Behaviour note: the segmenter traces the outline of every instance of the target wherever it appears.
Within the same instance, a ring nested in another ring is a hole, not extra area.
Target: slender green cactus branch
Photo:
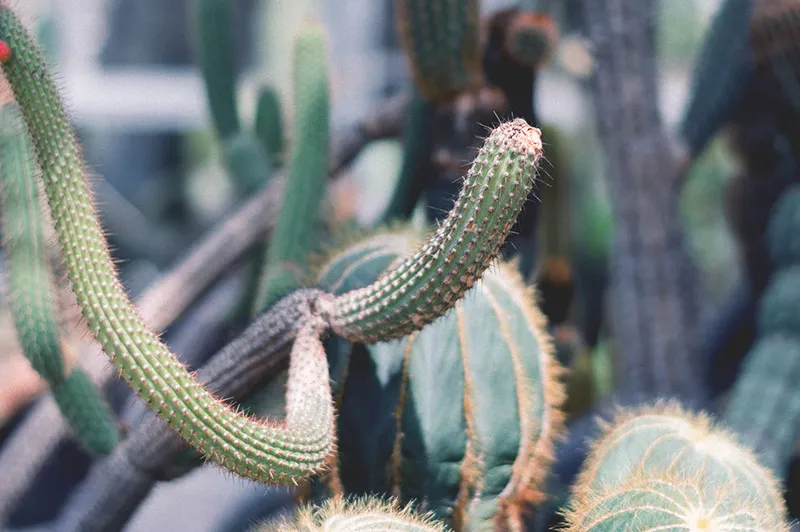
[[[289,290],[295,288],[298,282],[298,270],[302,271],[306,264],[308,255],[314,244],[319,221],[319,208],[325,192],[329,153],[329,92],[326,37],[324,27],[317,23],[309,23],[301,28],[296,38],[293,57],[294,91],[294,139],[291,152],[291,160],[280,212],[272,239],[268,248],[255,310],[259,312],[276,301]]]
[[[12,54],[1,66],[21,109],[41,171],[58,238],[71,282],[84,317],[92,331],[124,378],[158,415],[202,453],[236,474],[267,483],[292,483],[320,471],[332,449],[332,437],[327,429],[331,417],[316,399],[318,380],[306,383],[313,388],[304,393],[290,386],[290,402],[300,408],[298,397],[313,397],[313,410],[300,409],[295,419],[298,424],[273,425],[246,418],[205,390],[140,318],[118,279],[87,187],[82,156],[52,76],[37,46],[12,9],[0,3],[0,38],[9,44]],[[305,366],[321,369],[306,360],[318,358],[317,353],[301,354],[299,376],[312,371]],[[314,347],[314,342],[308,337],[298,344],[304,347]]]
[[[61,412],[77,438],[87,450],[95,454],[108,454],[119,442],[119,434],[112,411],[87,375],[79,370],[66,368],[57,316],[56,291],[47,262],[35,166],[17,103],[11,102],[0,107],[0,172],[2,184],[2,209],[4,221],[5,249],[8,257],[7,276],[10,289],[9,300],[17,334],[24,353],[34,368],[48,383]]]
[[[385,274],[372,285],[339,296],[330,312],[330,324],[336,333],[349,340],[370,343],[400,338],[424,327],[453,307],[458,299],[472,286],[494,259],[512,226],[531,188],[542,153],[542,143],[539,129],[529,126],[522,118],[503,123],[493,130],[476,157],[453,209],[443,223],[419,251]]]

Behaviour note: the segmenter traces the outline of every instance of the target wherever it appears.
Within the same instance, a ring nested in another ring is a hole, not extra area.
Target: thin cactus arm
[[[417,253],[409,257],[369,286],[339,296],[328,311],[332,330],[346,339],[368,343],[400,338],[424,327],[453,307],[458,299],[471,287],[495,258],[531,189],[542,154],[542,143],[539,130],[530,126],[521,118],[500,125],[492,131],[476,157],[453,209],[442,224]]]
[[[57,314],[56,291],[47,260],[35,165],[18,106],[14,101],[0,107],[0,181],[2,185],[2,207],[9,293],[8,300],[20,345],[32,366],[47,382],[62,414],[80,443],[93,454],[106,454],[112,451],[121,438],[111,410],[100,392],[82,371],[66,367]]]
[[[42,175],[57,234],[72,285],[84,318],[121,375],[159,416],[203,454],[236,474],[265,483],[293,483],[321,471],[333,447],[333,435],[327,431],[328,415],[315,400],[313,411],[302,410],[296,417],[297,424],[276,425],[249,419],[216,398],[199,383],[145,324],[134,308],[117,277],[86,181],[82,156],[52,76],[36,44],[13,10],[5,3],[0,5],[0,38],[8,44],[13,54],[1,66],[20,107]],[[299,345],[312,346],[313,342],[305,339]],[[307,393],[316,396],[317,391],[309,389]],[[319,383],[307,383],[313,388]]]
[[[294,138],[291,150],[291,159],[280,211],[264,263],[261,282],[255,304],[255,311],[260,312],[273,303],[298,281],[296,272],[304,270],[310,252],[313,248],[320,217],[320,205],[324,196],[328,170],[329,148],[329,88],[326,33],[323,26],[317,23],[307,23],[300,29],[295,41],[293,55],[294,103]]]

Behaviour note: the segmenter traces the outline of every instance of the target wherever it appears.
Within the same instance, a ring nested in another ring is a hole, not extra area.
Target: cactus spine
[[[402,43],[410,60],[412,73],[418,90],[431,102],[439,102],[450,98],[460,91],[482,85],[482,71],[479,42],[480,2],[476,0],[395,0],[394,6],[398,28]]]
[[[402,532],[444,532],[448,529],[441,523],[434,521],[430,515],[418,515],[410,507],[400,508],[394,503],[372,498],[365,498],[352,501],[341,499],[329,500],[322,507],[308,506],[300,510],[294,520],[268,524],[258,529],[259,532],[311,532],[315,531],[340,532],[347,532],[355,530],[366,532],[381,532],[387,530]]]
[[[474,283],[493,260],[511,228],[532,186],[542,153],[542,144],[539,130],[530,126],[521,118],[500,125],[489,135],[477,156],[452,211],[424,246],[414,255],[367,287],[339,296],[331,310],[330,321],[333,331],[347,339],[367,343],[399,338],[419,329],[445,313]]]
[[[291,483],[319,471],[333,448],[328,424],[330,417],[325,410],[301,409],[286,425],[273,425],[246,418],[205,390],[159,339],[143,323],[118,280],[86,183],[83,160],[51,74],[34,42],[13,11],[4,3],[0,8],[0,36],[13,50],[12,57],[1,66],[20,106],[42,174],[59,241],[72,285],[84,317],[116,367],[137,393],[173,428],[202,453],[233,472],[252,479],[273,483]],[[318,381],[306,383],[310,387],[304,394],[295,386],[295,397],[317,394]],[[313,359],[316,353],[296,353]],[[300,346],[313,345],[309,339]]]
[[[9,302],[18,338],[24,353],[36,371],[46,380],[61,411],[79,441],[93,454],[108,454],[116,445],[120,438],[112,412],[99,391],[82,370],[66,368],[57,317],[57,305],[54,297],[55,289],[48,266],[41,220],[42,215],[36,179],[36,169],[17,104],[11,101],[0,108],[0,174],[2,182],[2,209],[4,221],[5,249],[8,255],[7,272],[10,294]]]
[[[309,252],[313,249],[319,217],[319,208],[325,192],[325,184],[327,180],[329,147],[329,98],[326,36],[322,26],[315,23],[304,25],[297,36],[294,51],[294,137],[290,164],[280,212],[268,250],[264,266],[259,294],[256,300],[256,311],[263,310],[287,292],[297,286],[301,272],[306,269]]]

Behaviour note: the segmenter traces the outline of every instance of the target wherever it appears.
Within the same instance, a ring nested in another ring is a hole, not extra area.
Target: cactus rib
[[[7,274],[10,290],[9,303],[21,348],[33,367],[48,383],[61,412],[77,438],[88,451],[95,454],[107,454],[116,446],[120,437],[112,412],[100,392],[86,375],[79,370],[66,368],[57,318],[56,290],[47,263],[42,226],[42,214],[36,179],[36,169],[17,103],[9,102],[0,109],[0,170],[2,174],[2,209],[4,221],[5,249],[8,255]]]
[[[419,329],[445,313],[471,287],[493,260],[511,228],[531,188],[542,153],[540,131],[519,118],[502,124],[492,131],[475,159],[454,207],[443,223],[419,251],[385,274],[370,286],[341,295],[335,301],[329,320],[335,333],[350,340],[370,343],[399,338]]]
[[[12,57],[1,67],[20,106],[41,171],[58,238],[71,282],[83,314],[90,328],[124,378],[158,415],[203,454],[235,473],[254,480],[272,483],[291,483],[320,471],[332,449],[332,437],[328,429],[329,416],[322,409],[316,416],[304,409],[293,418],[298,424],[275,425],[248,419],[217,399],[198,382],[145,324],[134,308],[117,277],[86,181],[82,156],[52,76],[37,46],[12,9],[0,3],[0,39],[5,40],[13,51]],[[305,339],[300,345],[309,346],[314,343]],[[307,371],[303,359],[300,374]]]

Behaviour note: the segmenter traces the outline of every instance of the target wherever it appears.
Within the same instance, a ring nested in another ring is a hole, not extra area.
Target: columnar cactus
[[[295,42],[293,58],[294,78],[294,123],[291,156],[281,209],[271,241],[268,248],[255,308],[256,312],[262,310],[296,287],[306,267],[309,252],[313,249],[319,221],[319,208],[323,198],[328,174],[329,134],[329,90],[326,35],[323,27],[318,24],[305,24],[300,30]]]
[[[403,45],[409,58],[416,86],[425,98],[432,102],[447,100],[462,90],[482,85],[482,75],[479,32],[480,14],[480,1],[473,0],[395,0],[394,6],[397,24]]]
[[[760,465],[751,452],[734,441],[730,435],[713,426],[707,417],[690,415],[674,405],[662,405],[621,413],[596,442],[574,489],[573,503],[568,515],[569,531],[597,531],[629,529],[644,530],[660,529],[788,531],[785,519],[786,511],[777,482],[771,473]]]
[[[92,453],[107,454],[115,447],[120,437],[113,415],[100,392],[80,368],[68,368],[64,359],[65,346],[61,338],[57,314],[56,291],[48,265],[35,165],[17,104],[11,101],[0,108],[0,182],[2,186],[2,202],[4,246],[8,259],[6,270],[9,289],[9,303],[20,345],[34,369],[46,380],[56,401],[78,440]]]
[[[761,298],[757,326],[758,339],[745,360],[741,373],[734,386],[725,413],[725,419],[747,444],[755,449],[765,464],[781,477],[785,474],[794,451],[800,425],[800,394],[797,390],[795,372],[800,366],[800,337],[797,310],[800,303],[800,247],[797,236],[800,225],[800,187],[794,185],[784,192],[773,210],[768,231],[768,246],[772,263],[776,267]]]

